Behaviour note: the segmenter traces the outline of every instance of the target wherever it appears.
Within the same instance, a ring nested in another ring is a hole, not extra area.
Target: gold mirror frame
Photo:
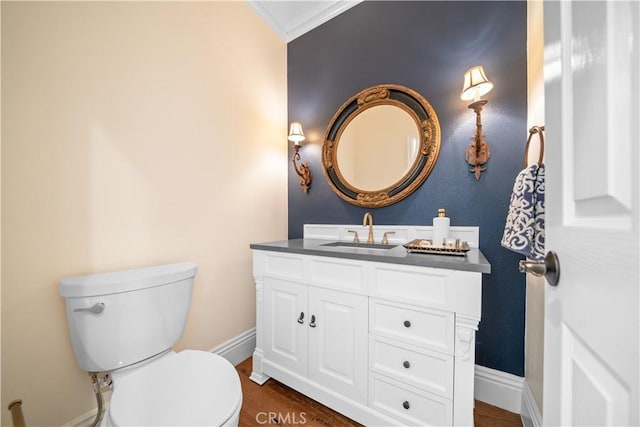
[[[387,206],[398,202],[411,194],[427,179],[437,160],[441,143],[441,132],[439,122],[435,111],[426,99],[415,91],[403,86],[386,84],[372,87],[363,90],[346,101],[332,118],[325,132],[322,153],[323,172],[331,189],[343,200],[360,207],[375,208]],[[409,113],[415,121],[420,139],[418,154],[411,168],[399,181],[385,188],[371,191],[359,189],[345,180],[338,167],[337,156],[338,145],[342,134],[350,122],[362,112],[377,105],[394,105]]]

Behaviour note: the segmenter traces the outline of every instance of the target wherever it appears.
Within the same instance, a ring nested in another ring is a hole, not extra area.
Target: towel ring
[[[525,149],[524,162],[524,166],[527,167],[528,165],[528,158],[531,139],[534,134],[539,134],[539,140],[540,148],[539,153],[538,166],[541,166],[544,156],[544,136],[543,131],[544,133],[545,127],[543,126],[534,126],[529,129],[529,136],[526,143]]]

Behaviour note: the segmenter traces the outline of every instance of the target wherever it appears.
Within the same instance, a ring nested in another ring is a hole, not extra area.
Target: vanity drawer
[[[454,300],[455,288],[451,280],[455,274],[454,270],[406,266],[397,266],[392,264],[376,263],[373,268],[370,289],[372,295],[403,302],[425,304],[440,309],[452,309]]]
[[[369,310],[370,313],[369,326],[370,332],[378,335],[429,348],[451,355],[454,351],[454,313],[401,304],[378,300],[371,298]]]
[[[449,399],[453,399],[453,356],[393,342],[379,338],[370,338],[370,369],[374,371],[437,394]]]
[[[452,400],[398,383],[382,375],[370,374],[369,406],[396,419],[403,425],[428,426],[451,426],[453,419],[453,407]]]
[[[269,276],[287,279],[295,279],[302,280],[303,276],[303,258],[299,256],[276,253],[265,253],[264,258],[264,274]]]
[[[365,282],[365,264],[360,261],[346,260],[338,258],[318,257],[309,257],[310,285],[336,289],[344,291],[353,291],[361,293],[365,293],[366,289]]]

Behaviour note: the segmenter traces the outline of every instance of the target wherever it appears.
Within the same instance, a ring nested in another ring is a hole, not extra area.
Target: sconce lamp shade
[[[303,131],[302,126],[300,122],[291,122],[290,127],[288,138],[288,140],[293,142],[295,145],[299,145],[301,141],[305,140],[305,137]]]
[[[461,95],[461,99],[465,101],[474,100],[472,101],[477,101],[485,94],[492,90],[493,84],[488,79],[485,74],[482,66],[474,66],[466,71],[464,75],[464,80],[463,89]]]

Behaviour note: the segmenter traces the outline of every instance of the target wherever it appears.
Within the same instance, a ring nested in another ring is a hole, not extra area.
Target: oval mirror
[[[345,102],[332,119],[325,133],[322,154],[324,175],[333,191],[343,200],[358,206],[375,208],[389,205],[398,202],[413,192],[426,180],[436,162],[440,147],[440,126],[435,112],[429,103],[420,94],[406,87],[395,85],[381,85],[363,90]]]

